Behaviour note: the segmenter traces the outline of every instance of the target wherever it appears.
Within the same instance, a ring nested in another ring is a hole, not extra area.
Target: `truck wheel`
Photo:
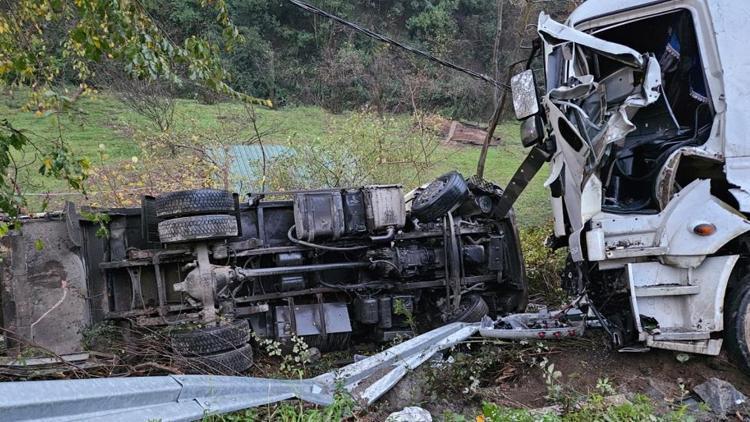
[[[746,374],[750,375],[750,276],[745,276],[731,293],[727,293],[728,300],[725,309],[725,330],[724,334],[727,352],[731,360]]]
[[[162,243],[174,243],[225,238],[239,235],[237,220],[235,216],[231,215],[202,215],[200,216],[191,216],[171,219],[162,221],[158,223],[159,238]]]
[[[465,297],[461,301],[460,308],[450,320],[449,322],[464,322],[468,323],[479,322],[483,317],[489,313],[489,307],[483,298],[479,295],[470,295]]]
[[[157,217],[164,219],[192,215],[220,214],[231,213],[235,212],[235,203],[234,196],[231,192],[213,189],[199,189],[195,190],[190,190],[171,192],[161,195],[156,198],[155,207]]]
[[[247,320],[237,320],[226,325],[207,327],[184,332],[176,332],[171,335],[171,344],[174,351],[185,356],[194,355],[208,355],[213,353],[231,350],[244,345],[248,343],[250,336],[249,325]]]
[[[411,211],[412,215],[421,221],[426,222],[433,221],[443,216],[465,200],[469,194],[468,186],[460,173],[454,171],[441,176],[432,182],[421,192],[416,196],[412,204]]]
[[[184,368],[186,373],[208,373],[224,375],[235,375],[243,372],[249,369],[253,363],[253,354],[251,344],[246,344],[244,346],[224,352],[210,355],[188,358]]]

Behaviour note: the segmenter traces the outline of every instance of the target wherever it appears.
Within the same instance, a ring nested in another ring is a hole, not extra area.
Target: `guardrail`
[[[312,379],[302,380],[277,380],[260,378],[198,375],[15,382],[0,383],[0,420],[107,421],[187,421],[201,419],[206,415],[225,413],[296,398],[321,405],[331,404],[338,385],[353,393],[356,399],[368,404],[380,397],[411,369],[430,358],[437,351],[452,346],[477,332],[479,324],[453,323],[426,333],[365,359]]]
[[[512,339],[527,338],[565,338],[563,335],[539,335],[543,332],[551,334],[565,331],[570,335],[581,335],[584,323],[568,328],[528,329],[527,322],[537,318],[547,318],[546,314],[521,314],[519,318],[507,317],[499,321],[505,324],[511,324],[511,328],[495,329],[495,322],[486,317],[481,323],[452,323],[411,339],[370,357],[311,379],[299,380],[284,380],[244,377],[198,375],[13,382],[0,383],[0,420],[109,421],[186,421],[200,419],[207,415],[231,412],[295,398],[321,405],[327,405],[333,402],[335,390],[339,386],[350,392],[356,400],[365,405],[373,403],[394,386],[407,373],[425,362],[437,352],[453,346],[478,333],[488,337]]]

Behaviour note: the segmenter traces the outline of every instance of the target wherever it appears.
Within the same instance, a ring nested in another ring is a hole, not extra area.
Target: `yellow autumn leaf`
[[[86,171],[90,169],[91,165],[91,163],[89,159],[84,157],[80,161],[80,163],[82,170]]]

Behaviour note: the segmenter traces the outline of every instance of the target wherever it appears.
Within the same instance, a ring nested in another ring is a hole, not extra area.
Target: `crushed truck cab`
[[[712,0],[657,1],[631,0],[618,2],[589,0],[575,10],[565,23],[557,22],[542,12],[537,26],[542,51],[544,90],[541,96],[528,81],[535,74],[529,70],[513,78],[514,104],[518,118],[523,120],[523,142],[545,151],[549,157],[550,174],[545,183],[550,190],[554,224],[553,246],[569,248],[569,259],[563,282],[569,291],[585,295],[594,310],[606,319],[605,326],[618,346],[630,351],[636,345],[716,355],[725,341],[736,360],[747,370],[750,329],[745,329],[748,244],[750,201],[750,143],[746,140],[750,59],[742,52],[749,35],[745,19],[750,13],[750,3]]]

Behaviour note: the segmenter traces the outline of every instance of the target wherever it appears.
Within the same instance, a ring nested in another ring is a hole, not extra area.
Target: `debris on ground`
[[[715,378],[710,378],[709,380],[697,386],[692,390],[709,406],[713,413],[723,416],[727,414],[735,412],[740,407],[747,402],[747,397],[736,389],[733,385],[726,381]]]
[[[486,127],[482,128],[479,124],[467,122],[462,122],[451,120],[445,120],[440,123],[440,132],[443,137],[444,143],[453,144],[462,144],[467,145],[482,146],[485,138],[487,134]],[[500,145],[501,141],[500,137],[493,136],[490,145],[495,146]]]
[[[676,359],[679,363],[683,363],[687,362],[690,358],[690,357],[691,356],[686,353],[678,353],[675,357]]]
[[[386,419],[386,422],[432,422],[432,417],[430,413],[424,409],[419,407],[407,407],[400,411],[391,413]]]
[[[495,321],[485,316],[482,321],[480,332],[482,336],[490,338],[498,338],[510,340],[533,339],[554,339],[558,340],[566,338],[579,337],[583,335],[585,326],[584,321],[566,321],[566,315],[561,312],[550,313],[545,309],[537,313],[531,313],[513,314]]]

